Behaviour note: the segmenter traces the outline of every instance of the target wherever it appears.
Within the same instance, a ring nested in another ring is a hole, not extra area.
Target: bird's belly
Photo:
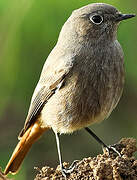
[[[115,89],[113,88],[108,88],[104,93],[102,87],[97,94],[96,90],[95,89],[94,91],[92,85],[84,88],[85,89],[81,90],[81,85],[79,84],[73,83],[71,80],[71,83],[69,82],[62,88],[55,93],[45,105],[41,113],[41,117],[44,123],[43,126],[47,126],[51,127],[54,131],[61,133],[70,133],[74,131],[90,125],[96,122],[99,122],[103,120],[110,114],[113,109],[114,104],[113,99]],[[104,96],[105,93],[105,98]],[[73,79],[74,80],[74,76]]]

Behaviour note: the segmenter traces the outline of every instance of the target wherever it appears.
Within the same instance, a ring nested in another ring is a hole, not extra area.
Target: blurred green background
[[[0,0],[0,165],[3,170],[14,148],[18,141],[16,137],[23,126],[33,91],[37,83],[43,65],[46,58],[56,43],[60,30],[63,24],[70,15],[73,10],[90,3],[95,2],[101,2],[110,3],[118,8],[123,13],[137,13],[137,1],[135,0],[130,1],[126,0],[104,0],[100,1],[84,0],[61,0],[57,1],[49,0],[19,0]],[[134,18],[121,23],[118,33],[118,38],[124,50],[125,55],[126,81],[124,92],[119,104],[108,119],[100,124],[97,124],[91,127],[97,135],[103,139],[108,144],[116,143],[121,137],[133,137],[137,139],[137,18]],[[34,145],[25,160],[18,174],[12,178],[22,180],[34,179],[36,172],[34,166],[42,167],[43,165],[47,165],[55,167],[58,163],[58,159],[55,140],[53,132],[49,131]],[[75,159],[82,159],[83,157],[94,156],[102,152],[100,145],[83,130],[82,130],[71,135],[62,135],[61,140],[63,160],[71,162]]]

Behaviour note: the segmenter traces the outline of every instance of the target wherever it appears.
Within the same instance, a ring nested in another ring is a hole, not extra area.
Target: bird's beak
[[[116,21],[120,21],[128,19],[136,16],[135,14],[119,14],[117,18],[116,17]]]

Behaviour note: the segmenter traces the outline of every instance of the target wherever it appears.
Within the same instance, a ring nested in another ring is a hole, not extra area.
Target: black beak
[[[116,17],[116,21],[120,21],[128,19],[136,16],[135,14],[119,14],[117,18]]]

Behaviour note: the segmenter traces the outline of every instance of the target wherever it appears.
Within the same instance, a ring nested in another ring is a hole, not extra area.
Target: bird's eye
[[[102,23],[103,21],[103,17],[100,15],[92,15],[94,16],[90,16],[90,19],[93,23],[98,25]]]

